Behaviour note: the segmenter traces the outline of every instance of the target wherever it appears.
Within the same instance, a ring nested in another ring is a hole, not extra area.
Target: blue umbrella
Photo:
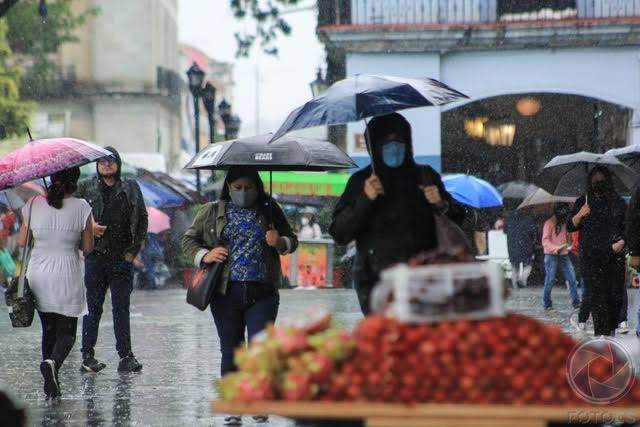
[[[461,174],[454,174],[450,175],[445,175],[442,180],[446,189],[456,201],[475,208],[484,208],[497,207],[502,205],[502,197],[496,188],[486,181],[469,175]]]
[[[184,198],[159,184],[140,179],[136,179],[139,185],[146,205],[157,208],[162,208],[179,207],[184,205],[186,201]]]
[[[323,125],[338,125],[361,120],[370,117],[385,115],[397,111],[411,108],[442,105],[468,97],[443,83],[431,78],[411,78],[377,75],[357,75],[337,82],[324,92],[293,111],[272,137],[270,141],[274,141],[288,132],[299,129]]]

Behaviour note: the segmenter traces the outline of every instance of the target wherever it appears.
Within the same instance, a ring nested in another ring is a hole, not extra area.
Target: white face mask
[[[305,217],[304,216],[301,220],[302,225],[305,226],[309,224],[309,219]]]

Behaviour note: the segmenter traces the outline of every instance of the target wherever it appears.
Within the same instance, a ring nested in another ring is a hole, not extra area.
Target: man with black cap
[[[349,180],[345,191],[334,210],[330,233],[338,244],[347,244],[355,239],[357,251],[353,272],[360,306],[366,316],[370,311],[370,296],[382,270],[400,262],[405,262],[421,252],[435,248],[437,244],[433,214],[442,212],[460,225],[464,217],[464,210],[456,203],[445,189],[439,174],[431,167],[416,164],[413,157],[411,127],[405,118],[398,113],[372,118],[367,127],[366,136],[369,141],[373,164],[355,173]]]
[[[142,370],[142,366],[133,355],[131,347],[130,320],[130,297],[133,287],[133,261],[140,250],[146,237],[148,222],[147,213],[142,194],[137,182],[131,179],[121,178],[121,159],[117,150],[111,147],[105,147],[114,155],[99,160],[97,166],[97,176],[83,181],[79,185],[77,195],[85,199],[91,205],[95,222],[94,231],[96,237],[95,250],[85,259],[85,281],[88,312],[83,319],[82,344],[82,371],[98,372],[107,366],[96,359],[94,349],[97,341],[99,325],[107,289],[111,290],[111,296],[116,348],[120,358],[118,372],[134,372]]]

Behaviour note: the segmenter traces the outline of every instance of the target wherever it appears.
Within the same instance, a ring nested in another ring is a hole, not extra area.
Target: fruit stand
[[[374,313],[362,319],[350,333],[334,325],[328,312],[311,312],[292,323],[283,322],[268,328],[247,346],[237,350],[235,359],[239,370],[224,376],[217,384],[220,401],[213,402],[213,411],[222,414],[267,414],[327,425],[406,426],[545,426],[551,423],[568,424],[593,424],[632,423],[640,421],[640,377],[636,379],[630,354],[603,338],[580,344],[558,327],[524,315],[508,312],[504,303],[505,293],[496,266],[489,263],[418,264],[414,262],[384,271],[371,299]]]
[[[613,420],[630,421],[640,419],[640,407],[630,408],[595,407],[533,406],[430,404],[411,405],[363,402],[301,402],[259,401],[247,403],[213,402],[212,409],[214,413],[237,414],[271,414],[303,421],[318,421],[327,420],[327,424],[343,425],[350,421],[359,421],[367,427],[423,427],[436,426],[459,427],[513,427],[543,427],[551,423],[601,423]]]

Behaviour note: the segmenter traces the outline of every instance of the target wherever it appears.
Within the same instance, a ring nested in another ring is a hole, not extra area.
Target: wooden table
[[[629,422],[640,421],[640,406],[626,408],[605,406],[576,407],[544,406],[471,405],[445,404],[422,404],[407,406],[402,404],[357,402],[307,402],[263,401],[248,403],[233,403],[217,401],[212,404],[213,413],[238,414],[267,414],[303,420],[336,420],[336,425],[341,420],[360,420],[368,427],[427,427],[436,426],[459,427],[545,427],[549,422],[566,423],[603,423],[619,420]]]

